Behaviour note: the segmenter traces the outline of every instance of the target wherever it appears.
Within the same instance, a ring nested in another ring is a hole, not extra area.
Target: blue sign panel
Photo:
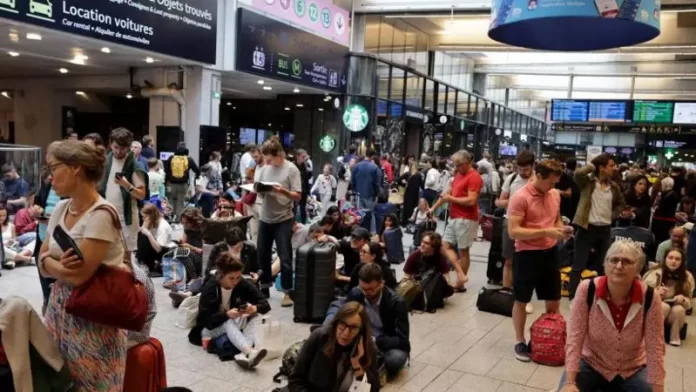
[[[209,64],[214,64],[216,59],[217,15],[217,0],[170,0],[166,1],[144,0],[38,0],[8,1],[0,0],[0,18],[5,18],[78,35],[89,37]]]
[[[625,122],[627,119],[627,105],[626,101],[590,101],[589,106],[589,112],[588,121],[593,122]]]
[[[344,93],[346,85],[346,65],[348,48],[344,46],[240,7],[238,11],[238,25],[236,63],[237,70],[326,90]]]
[[[552,100],[551,117],[552,121],[567,122],[586,122],[588,119],[588,101],[566,100]]]
[[[648,41],[659,35],[660,29],[660,0],[493,0],[489,30],[488,34],[491,39],[511,45],[535,49],[566,51],[586,51],[629,46]]]

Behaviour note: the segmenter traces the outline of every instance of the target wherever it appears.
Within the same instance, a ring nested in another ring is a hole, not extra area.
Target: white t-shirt
[[[242,179],[246,178],[246,172],[248,168],[253,167],[251,163],[255,163],[253,159],[253,157],[249,152],[245,152],[240,159],[240,164],[239,168],[241,177]]]
[[[588,223],[595,225],[610,225],[612,218],[612,202],[613,196],[611,187],[609,185],[604,191],[601,187],[601,185],[598,180],[592,193],[591,198],[591,205]]]
[[[220,309],[222,312],[226,312],[230,310],[230,302],[231,296],[233,289],[229,289],[229,290],[222,287],[221,288],[221,300]]]
[[[115,173],[122,171],[126,159],[120,160],[113,158],[110,172],[107,180],[106,191],[106,200],[114,206],[118,212],[123,228],[125,240],[129,251],[133,251],[137,250],[137,236],[139,229],[138,211],[136,199],[131,196],[131,226],[125,224],[123,199],[120,185],[115,183]],[[140,175],[134,173],[130,181],[136,188],[144,186],[144,178]]]
[[[428,170],[425,181],[425,189],[430,189],[436,191],[438,190],[438,186],[440,185],[440,176],[441,176],[440,172],[436,169],[432,168]]]
[[[58,203],[52,213],[49,221],[47,231],[48,235],[47,238],[51,238],[49,245],[49,252],[54,259],[60,259],[63,252],[57,242],[52,239],[53,231],[57,225],[61,225],[66,232],[73,238],[79,247],[81,243],[81,240],[86,238],[90,239],[101,240],[109,243],[105,258],[101,263],[106,265],[117,267],[121,265],[123,261],[123,246],[121,240],[121,235],[113,224],[112,216],[109,212],[101,210],[95,211],[93,210],[100,205],[109,204],[104,198],[100,197],[97,201],[73,226],[69,231],[65,225],[64,218],[67,213],[71,200],[63,200]]]
[[[507,177],[503,183],[502,188],[502,193],[508,193],[510,198],[520,189],[524,186],[530,181],[532,180],[533,176],[531,176],[528,178],[524,178],[516,173]],[[512,182],[514,176],[514,182],[510,183]]]
[[[157,227],[149,230],[156,240],[159,245],[163,247],[169,247],[173,244],[172,239],[172,230],[170,225],[165,219],[161,219]]]
[[[258,194],[256,198],[262,198],[263,202],[260,214],[259,220],[266,223],[278,223],[295,218],[293,210],[294,204],[293,200],[283,195],[273,191]],[[262,182],[273,182],[278,183],[287,190],[298,193],[302,192],[300,172],[296,165],[285,159],[283,163],[279,168],[271,165],[266,165],[260,170],[259,179]]]

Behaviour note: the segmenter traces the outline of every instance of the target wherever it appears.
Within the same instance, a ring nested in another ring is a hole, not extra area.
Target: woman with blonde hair
[[[571,311],[569,333],[566,345],[566,359],[565,370],[558,390],[564,392],[606,391],[610,390],[663,392],[665,379],[663,308],[659,293],[654,293],[653,289],[638,279],[645,257],[642,250],[634,241],[620,240],[613,243],[608,250],[604,262],[605,276],[585,280],[578,286]]]
[[[172,241],[172,230],[170,225],[163,217],[161,213],[155,204],[150,203],[145,205],[141,211],[143,218],[143,222],[138,235],[138,247],[136,255],[139,262],[146,265],[150,271],[162,272],[160,262],[163,254],[171,248],[177,246]]]
[[[103,174],[105,163],[104,148],[77,141],[67,140],[51,143],[47,153],[47,163],[53,178],[52,187],[59,196],[67,198],[56,205],[48,223],[47,235],[40,250],[39,266],[42,276],[55,278],[45,316],[46,324],[57,343],[77,390],[86,392],[101,391],[122,392],[126,358],[126,331],[115,327],[97,323],[69,314],[65,309],[74,287],[89,281],[101,265],[119,268],[129,268],[124,263],[124,251],[121,231],[115,225],[112,214],[104,208],[115,208],[98,194],[97,185]],[[78,258],[72,249],[64,252],[53,238],[53,233],[58,225],[78,244],[82,258]]]

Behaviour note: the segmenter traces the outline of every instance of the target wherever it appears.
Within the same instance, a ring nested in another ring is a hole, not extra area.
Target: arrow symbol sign
[[[262,37],[263,36],[264,36],[266,32],[265,29],[261,28],[259,31],[260,31]]]
[[[343,75],[341,81],[342,85],[345,85],[346,83],[345,75],[344,77]]]
[[[340,18],[337,18],[337,25],[340,30],[343,27],[342,18],[338,17]]]

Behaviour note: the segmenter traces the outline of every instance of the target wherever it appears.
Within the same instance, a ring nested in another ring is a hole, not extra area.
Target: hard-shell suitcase
[[[504,226],[505,219],[501,217],[491,216],[492,220],[492,224],[491,243],[488,256],[487,277],[491,282],[498,282],[502,281],[503,275],[504,260],[502,253],[503,230],[507,230]]]
[[[323,321],[327,311],[334,297],[336,261],[336,249],[335,244],[319,242],[309,242],[297,248],[296,257],[295,287],[294,294],[294,322],[308,322]]]
[[[167,387],[165,358],[163,348],[161,342],[155,338],[151,338],[146,342],[128,349],[124,386],[124,391],[133,392],[158,392]]]
[[[399,264],[404,262],[405,258],[403,248],[403,239],[402,241],[403,234],[400,228],[395,229],[388,229],[384,231],[384,238],[386,250],[387,262],[394,264]]]
[[[397,210],[396,205],[391,203],[387,202],[385,203],[380,203],[376,204],[374,208],[374,212],[376,224],[376,229],[378,233],[381,232],[384,222],[386,216],[390,214],[396,214]]]

